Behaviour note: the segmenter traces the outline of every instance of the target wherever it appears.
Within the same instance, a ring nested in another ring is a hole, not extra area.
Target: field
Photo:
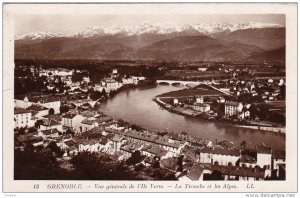
[[[197,95],[206,96],[221,96],[225,95],[223,93],[216,90],[206,85],[202,84],[193,88],[180,90],[176,91],[168,92],[157,96],[160,97],[173,98],[188,97],[192,97]]]

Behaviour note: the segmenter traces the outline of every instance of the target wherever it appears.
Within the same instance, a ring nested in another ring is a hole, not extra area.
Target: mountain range
[[[259,63],[264,62],[281,63],[285,63],[285,27],[275,24],[251,23],[234,24],[224,23],[201,24],[193,25],[161,24],[142,23],[138,25],[101,27],[93,26],[77,33],[68,35],[60,33],[42,32],[34,32],[27,34],[15,36],[15,59],[97,59],[120,60],[165,60],[188,61],[223,61],[244,62]]]

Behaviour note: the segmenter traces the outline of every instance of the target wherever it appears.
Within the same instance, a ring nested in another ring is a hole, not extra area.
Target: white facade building
[[[34,125],[34,120],[32,120],[31,113],[31,112],[23,108],[15,108],[14,111],[14,126],[15,128],[28,127],[33,127]]]

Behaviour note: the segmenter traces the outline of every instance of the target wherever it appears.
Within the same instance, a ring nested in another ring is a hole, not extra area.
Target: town
[[[61,67],[44,68],[40,66],[28,65],[16,65],[15,70],[14,130],[15,138],[15,179],[66,179],[159,180],[198,181],[203,180],[272,180],[285,179],[285,150],[274,149],[264,144],[258,144],[253,148],[247,148],[247,142],[234,143],[227,140],[217,140],[198,137],[193,137],[186,132],[178,133],[167,131],[153,131],[120,119],[116,120],[109,115],[105,115],[101,110],[101,103],[105,102],[124,89],[141,86],[156,86],[156,82],[170,83],[174,86],[181,86],[180,81],[188,81],[197,83],[186,84],[187,88],[177,91],[163,94],[153,99],[172,112],[195,116],[213,121],[224,120],[253,127],[258,126],[263,130],[268,130],[272,128],[274,132],[285,133],[285,85],[283,76],[256,76],[254,69],[243,69],[228,67],[202,66],[196,69],[185,70],[185,74],[192,77],[173,76],[184,74],[167,68],[164,62],[164,66],[154,67],[146,67],[150,70],[143,73],[134,68],[132,73],[122,74],[122,68],[113,67],[99,78],[95,73],[82,69],[69,69]],[[208,80],[212,70],[220,72],[219,79]],[[153,75],[155,70],[164,74],[164,79],[158,75]],[[179,63],[176,71],[182,69]],[[269,108],[262,108],[265,103]],[[242,74],[244,80],[239,79]],[[33,169],[31,163],[37,168]],[[246,74],[250,78],[244,78]]]

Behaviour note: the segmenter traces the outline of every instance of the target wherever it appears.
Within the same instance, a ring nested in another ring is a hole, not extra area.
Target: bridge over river
[[[157,80],[156,82],[157,84],[161,84],[165,83],[170,85],[177,84],[181,84],[186,86],[189,85],[193,85],[195,86],[201,84],[206,84],[206,83],[198,81],[186,81],[170,80]]]

